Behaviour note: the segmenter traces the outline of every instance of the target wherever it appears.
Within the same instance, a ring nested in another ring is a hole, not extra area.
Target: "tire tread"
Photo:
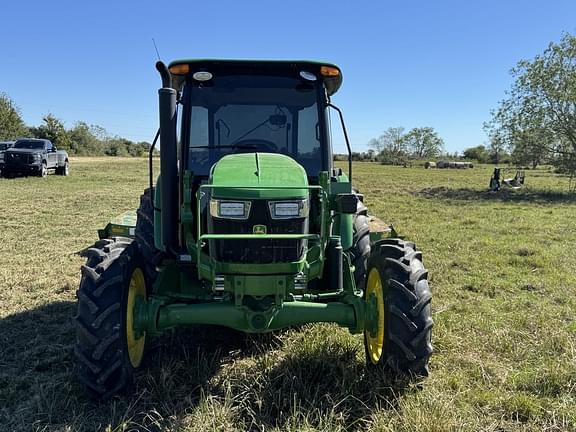
[[[424,377],[428,375],[428,362],[432,353],[431,332],[433,325],[431,314],[431,306],[432,294],[427,280],[428,274],[422,263],[422,254],[416,247],[414,243],[405,241],[401,239],[385,239],[377,242],[369,262],[369,268],[377,266],[383,280],[385,304],[385,332],[384,351],[380,362],[375,366],[401,374],[407,374],[418,377]]]
[[[76,342],[74,350],[76,361],[76,375],[90,396],[99,399],[108,399],[132,381],[133,369],[128,360],[125,338],[120,336],[125,334],[124,313],[121,305],[125,302],[131,269],[136,263],[137,246],[128,239],[120,237],[99,241],[86,251],[87,263],[81,267],[82,277],[77,295],[78,299],[78,313],[76,319]]]

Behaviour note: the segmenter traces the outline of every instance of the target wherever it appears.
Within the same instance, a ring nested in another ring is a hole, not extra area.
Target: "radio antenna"
[[[162,61],[161,60],[158,50],[157,46],[153,37],[152,40],[158,59],[158,61]]]

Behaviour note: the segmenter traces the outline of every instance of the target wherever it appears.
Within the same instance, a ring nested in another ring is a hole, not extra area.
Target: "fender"
[[[57,165],[58,167],[62,167],[64,166],[66,161],[68,161],[68,155],[66,151],[62,150],[59,150],[56,152],[57,156]]]

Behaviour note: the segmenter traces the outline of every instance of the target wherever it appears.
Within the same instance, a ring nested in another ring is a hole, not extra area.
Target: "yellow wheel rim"
[[[139,367],[142,360],[145,343],[145,332],[140,337],[136,338],[134,331],[134,314],[136,299],[141,296],[144,301],[146,298],[146,289],[144,276],[140,268],[136,268],[133,272],[130,281],[128,292],[126,319],[126,333],[128,353],[131,365],[135,368]]]
[[[372,333],[366,330],[365,334],[368,356],[373,364],[377,364],[379,361],[382,355],[384,343],[384,300],[382,283],[379,272],[376,268],[372,268],[368,276],[366,291],[366,299],[369,300],[371,296],[375,296],[377,305],[377,309],[378,315],[376,324],[376,331]]]

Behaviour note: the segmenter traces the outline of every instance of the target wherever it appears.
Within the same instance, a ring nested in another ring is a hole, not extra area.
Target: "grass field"
[[[366,372],[361,338],[329,325],[314,325],[260,339],[246,339],[228,330],[181,330],[151,342],[145,367],[138,373],[133,393],[99,405],[85,398],[73,377],[73,357],[75,298],[82,258],[76,254],[95,240],[97,230],[111,217],[135,206],[148,178],[144,159],[83,159],[72,160],[72,176],[0,180],[0,431],[129,431],[287,430],[430,431],[557,431],[576,430],[576,199],[567,194],[568,180],[544,170],[527,171],[526,188],[515,193],[486,194],[491,167],[468,170],[433,170],[394,168],[367,163],[354,165],[356,185],[364,194],[371,212],[393,225],[423,250],[433,292],[434,346],[430,377],[420,386],[403,386]]]

